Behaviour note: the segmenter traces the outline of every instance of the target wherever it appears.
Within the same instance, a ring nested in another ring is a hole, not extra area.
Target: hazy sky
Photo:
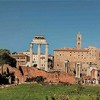
[[[19,52],[24,51],[29,49],[29,44],[35,35],[44,35],[46,38],[49,44],[49,53],[53,54],[53,50],[58,49],[56,48],[71,47],[75,47],[76,45],[76,34],[81,31],[82,37],[82,48],[86,47],[90,45],[95,46],[100,49],[100,0],[0,0],[0,48],[6,48],[10,50],[12,52],[16,51]],[[45,49],[43,45],[41,49]],[[36,45],[34,47],[36,50]]]

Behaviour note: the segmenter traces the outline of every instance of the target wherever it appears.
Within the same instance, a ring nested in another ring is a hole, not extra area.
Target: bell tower
[[[82,37],[80,31],[77,35],[76,40],[76,47],[77,49],[81,49],[82,45]]]

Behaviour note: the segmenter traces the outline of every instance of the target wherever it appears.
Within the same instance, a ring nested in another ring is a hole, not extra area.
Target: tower
[[[76,42],[76,47],[77,49],[81,49],[82,45],[82,37],[80,32],[78,33],[76,39],[77,37]]]

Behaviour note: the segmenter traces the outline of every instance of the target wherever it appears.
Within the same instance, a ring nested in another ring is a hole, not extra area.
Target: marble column
[[[45,54],[45,71],[48,71],[48,44],[46,45]]]
[[[80,78],[80,64],[78,64],[79,71],[78,74],[78,78]]]
[[[80,78],[80,64],[78,62],[76,65],[76,77],[79,78]]]
[[[33,59],[33,44],[30,44],[30,67],[32,67],[33,63],[32,65]]]
[[[40,69],[41,62],[40,61],[41,49],[40,50],[41,46],[42,45],[38,44],[38,63],[37,68]]]
[[[96,84],[98,84],[98,79],[97,78],[98,72],[99,71],[95,70],[95,74]]]
[[[69,71],[68,66],[68,61],[64,61],[65,67],[65,72],[68,73],[69,72],[68,69]]]

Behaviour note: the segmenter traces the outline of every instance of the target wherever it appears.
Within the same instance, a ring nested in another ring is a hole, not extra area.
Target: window
[[[59,66],[59,64],[56,65]]]
[[[79,42],[80,41],[80,37],[78,37]]]
[[[78,47],[80,44],[81,43],[78,43]]]

